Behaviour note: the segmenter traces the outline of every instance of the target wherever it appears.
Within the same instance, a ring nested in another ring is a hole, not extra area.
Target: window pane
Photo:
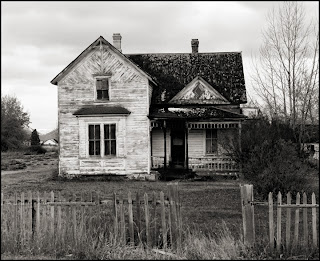
[[[218,140],[214,139],[212,141],[212,153],[217,152],[217,141]]]
[[[108,90],[108,83],[109,83],[108,79],[101,79],[101,89],[104,90]]]
[[[105,155],[110,155],[110,141],[106,140],[105,143]]]
[[[212,153],[212,144],[210,139],[206,139],[206,153]]]
[[[111,125],[111,139],[115,139],[116,138],[115,135],[115,124],[111,124],[110,127]]]
[[[94,139],[94,125],[89,125],[89,139]]]
[[[97,99],[102,99],[102,90],[97,90]]]
[[[211,131],[212,130],[208,129],[206,131],[206,138],[211,138]]]
[[[218,130],[214,129],[212,131],[212,138],[217,138],[217,131]]]
[[[104,125],[104,139],[109,139],[110,138],[109,135],[109,125]]]
[[[97,90],[101,90],[102,88],[102,81],[99,79],[97,79],[96,82],[96,88]]]
[[[116,155],[116,142],[117,141],[113,140],[111,142],[111,153],[112,155]]]
[[[106,90],[102,90],[102,99],[109,99],[108,91]]]
[[[99,141],[100,137],[100,125],[95,125],[95,139],[97,140],[98,139]]]
[[[95,155],[100,155],[100,141],[96,141],[95,144]]]
[[[89,141],[89,155],[94,155],[94,141]]]

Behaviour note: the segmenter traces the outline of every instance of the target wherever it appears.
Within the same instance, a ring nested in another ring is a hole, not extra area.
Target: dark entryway
[[[181,169],[185,167],[185,131],[186,130],[178,128],[180,129],[172,129],[171,132],[171,164],[170,164],[172,168],[177,168]]]

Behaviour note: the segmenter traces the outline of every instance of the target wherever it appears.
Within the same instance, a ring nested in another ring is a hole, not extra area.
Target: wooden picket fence
[[[2,192],[1,199],[1,216],[2,240],[10,239],[18,249],[36,242],[41,243],[47,240],[58,245],[67,242],[77,245],[84,236],[90,235],[94,238],[107,233],[110,240],[122,244],[136,245],[143,243],[146,247],[169,248],[177,248],[181,246],[181,234],[182,230],[181,213],[181,206],[177,184],[169,184],[167,197],[161,190],[157,198],[157,193],[153,192],[151,197],[146,193],[137,192],[135,196],[129,191],[126,198],[113,192],[113,197],[100,199],[97,193],[94,198],[92,193],[86,196],[83,192],[81,196],[73,194],[71,198],[62,197],[60,192],[29,193],[14,193],[13,197],[7,198]]]
[[[288,192],[286,196],[286,204],[283,204],[282,199],[282,195],[279,191],[277,195],[277,202],[274,202],[272,192],[269,193],[268,198],[268,202],[256,202],[253,198],[253,185],[244,184],[246,185],[240,185],[242,209],[244,240],[245,244],[254,245],[255,243],[255,228],[254,205],[268,206],[269,232],[269,245],[272,252],[275,248],[278,252],[289,251],[298,247],[300,241],[305,249],[306,247],[317,248],[318,244],[317,213],[317,209],[320,206],[316,202],[315,192],[311,194],[311,204],[307,204],[307,197],[306,193],[303,193],[302,205],[301,202],[301,198],[300,193],[297,193],[295,205],[291,203],[292,199],[291,192]],[[309,230],[310,226],[308,220],[308,209],[311,209],[311,224],[312,244],[309,238]],[[294,223],[292,223],[291,213],[293,208],[295,211]],[[301,230],[300,221],[302,221],[303,238],[299,234],[299,230]],[[284,232],[282,229],[282,223],[285,223],[285,236],[283,237]],[[286,209],[286,215],[282,214],[282,209]],[[300,211],[302,208],[302,220],[300,217]],[[293,227],[293,237],[291,236]],[[276,208],[276,212],[274,212],[274,208]]]

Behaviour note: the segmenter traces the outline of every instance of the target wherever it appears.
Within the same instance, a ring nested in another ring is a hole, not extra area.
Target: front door
[[[183,129],[173,130],[175,129],[171,130],[171,159],[172,157],[171,166],[174,168],[184,168],[185,158],[185,133]]]

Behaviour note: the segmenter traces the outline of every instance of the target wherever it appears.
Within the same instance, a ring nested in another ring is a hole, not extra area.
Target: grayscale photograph
[[[1,260],[267,260],[319,260],[319,1],[1,1]]]

